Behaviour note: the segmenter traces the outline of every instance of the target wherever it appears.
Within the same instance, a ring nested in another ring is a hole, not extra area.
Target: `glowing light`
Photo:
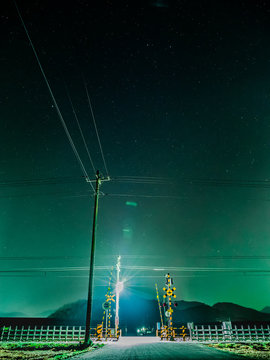
[[[137,207],[137,203],[136,202],[126,201],[126,205],[129,206]]]
[[[116,291],[119,293],[123,290],[124,286],[124,285],[123,281],[120,281],[116,283]]]

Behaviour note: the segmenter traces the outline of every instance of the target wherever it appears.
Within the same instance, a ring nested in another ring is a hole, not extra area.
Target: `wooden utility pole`
[[[85,337],[84,344],[87,346],[91,344],[92,342],[90,338],[90,332],[91,314],[92,308],[93,286],[93,277],[94,267],[95,245],[95,239],[96,227],[98,211],[99,189],[101,182],[99,171],[97,171],[96,176],[95,200],[94,207],[93,221],[92,236],[91,254],[90,259],[89,284],[88,291],[87,311],[86,316],[86,324]]]

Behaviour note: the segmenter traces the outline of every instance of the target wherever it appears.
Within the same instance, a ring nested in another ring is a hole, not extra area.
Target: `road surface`
[[[247,360],[247,358],[207,347],[201,344],[177,342],[161,342],[156,336],[155,338],[149,337],[141,337],[123,337],[117,342],[112,342],[100,349],[80,355],[72,357],[73,360],[85,359],[102,360],[179,360],[209,360],[214,359],[221,360],[226,359],[231,360],[235,359]]]

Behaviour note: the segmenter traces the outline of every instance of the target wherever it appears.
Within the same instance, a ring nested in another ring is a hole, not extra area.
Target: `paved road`
[[[211,348],[209,348],[201,344],[172,342],[160,342],[158,338],[142,337],[122,337],[118,342],[110,343],[102,348],[89,353],[72,357],[73,360],[85,359],[102,360],[179,360],[209,360],[214,359],[221,360],[226,359],[230,360],[247,359],[242,357]]]

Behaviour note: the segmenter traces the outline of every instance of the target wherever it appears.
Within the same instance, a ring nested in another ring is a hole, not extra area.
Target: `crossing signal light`
[[[163,307],[166,307],[166,303],[163,303]]]
[[[174,305],[174,307],[177,307],[178,305],[179,304],[175,302]]]

